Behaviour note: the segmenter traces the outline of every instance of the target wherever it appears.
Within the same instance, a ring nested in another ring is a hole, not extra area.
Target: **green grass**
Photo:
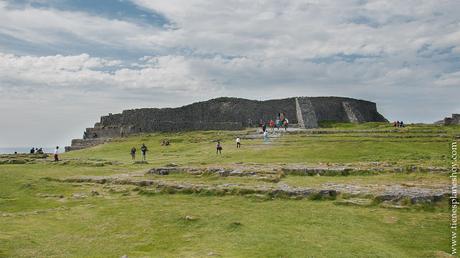
[[[140,194],[130,186],[119,186],[118,190],[105,185],[62,183],[46,179],[88,175],[110,175],[130,173],[143,173],[152,167],[174,163],[186,166],[209,166],[256,165],[271,166],[301,164],[348,164],[357,166],[377,162],[398,166],[449,166],[449,145],[453,136],[460,134],[460,127],[450,126],[409,125],[399,132],[312,134],[289,134],[265,144],[261,139],[243,140],[242,149],[236,149],[234,141],[235,135],[246,135],[249,131],[233,132],[215,131],[141,135],[117,140],[92,148],[63,154],[64,163],[38,162],[34,164],[12,165],[0,165],[0,257],[120,257],[125,254],[131,257],[205,257],[214,255],[222,257],[434,257],[441,252],[449,252],[449,210],[444,206],[425,209],[390,209],[375,205],[364,207],[337,205],[331,200],[301,200],[257,198],[238,196],[211,196],[192,194]],[[284,176],[280,182],[291,186],[316,187],[326,183],[361,184],[414,184],[428,187],[450,183],[447,174],[422,172],[406,173],[383,172],[371,175],[329,176]],[[214,175],[195,176],[186,174],[172,174],[167,176],[149,175],[145,177],[170,181],[210,184],[277,185],[249,177],[221,177]],[[394,129],[390,125],[382,123],[348,124],[329,123],[326,130],[381,130]],[[133,164],[129,152],[132,146],[139,147],[143,142],[149,147],[148,164]],[[215,142],[222,139],[224,148],[222,157],[215,154]],[[159,144],[163,138],[171,139],[171,146],[163,147]],[[100,195],[91,195],[92,191],[97,191]],[[400,136],[417,136],[409,139]],[[114,161],[112,166],[105,161]]]
[[[242,149],[238,150],[234,145],[234,139],[238,132],[211,132],[194,132],[178,134],[170,134],[160,133],[120,139],[116,141],[89,149],[71,152],[64,155],[65,158],[97,159],[114,160],[126,163],[132,162],[128,151],[134,146],[138,148],[143,142],[149,147],[148,158],[149,163],[156,165],[163,165],[169,163],[174,163],[185,165],[226,164],[239,162],[271,164],[282,163],[359,162],[397,162],[406,164],[410,163],[443,166],[448,160],[448,148],[451,138],[440,137],[424,138],[376,138],[371,136],[367,137],[331,135],[318,136],[310,135],[291,135],[278,139],[274,139],[266,145],[262,139],[243,140]],[[224,148],[222,157],[215,154],[215,144],[213,140],[221,139]],[[171,139],[171,146],[160,146],[160,141],[165,138]],[[394,136],[400,136],[396,132]]]
[[[309,201],[279,200],[260,202],[241,197],[199,197],[184,195],[165,195],[143,196],[135,195],[105,198],[97,197],[85,200],[73,205],[69,209],[16,217],[5,217],[0,220],[2,231],[0,246],[3,255],[11,257],[68,257],[119,257],[127,253],[130,257],[160,256],[175,257],[203,257],[212,252],[227,257],[299,257],[307,255],[315,257],[321,256],[334,257],[419,257],[432,255],[435,251],[448,249],[448,229],[443,221],[447,221],[447,213],[435,212],[420,212],[356,207],[338,206],[329,201]],[[184,220],[186,215],[197,219],[192,221]]]

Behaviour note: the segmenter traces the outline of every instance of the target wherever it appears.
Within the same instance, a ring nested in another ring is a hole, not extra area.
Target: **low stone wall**
[[[451,115],[453,116],[444,118],[444,125],[460,125],[460,114],[453,114]]]
[[[71,143],[71,146],[66,146],[65,149],[66,152],[74,150],[78,150],[87,148],[95,146],[110,141],[110,138],[96,138],[94,139],[73,139]]]

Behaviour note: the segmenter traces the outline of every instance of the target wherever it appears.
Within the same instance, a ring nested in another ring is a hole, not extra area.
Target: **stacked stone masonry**
[[[66,151],[90,147],[102,143],[111,138],[122,137],[138,133],[161,132],[170,132],[200,130],[239,130],[249,127],[256,127],[260,120],[267,121],[271,119],[275,120],[278,113],[284,113],[288,119],[290,124],[297,124],[302,128],[316,128],[321,121],[350,122],[369,122],[374,121],[378,122],[387,121],[382,115],[377,112],[376,104],[368,101],[339,97],[294,97],[290,98],[260,101],[237,98],[222,97],[175,108],[148,108],[125,110],[119,114],[110,114],[106,116],[102,116],[100,121],[92,128],[87,128],[82,139],[72,140],[72,146],[66,147]]]
[[[460,125],[460,114],[452,114],[452,117],[448,117],[444,118],[443,123],[445,125]]]

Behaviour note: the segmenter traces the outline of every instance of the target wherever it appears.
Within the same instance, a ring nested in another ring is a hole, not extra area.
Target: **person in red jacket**
[[[269,121],[269,128],[270,126],[272,133],[274,131],[275,123],[272,119]]]

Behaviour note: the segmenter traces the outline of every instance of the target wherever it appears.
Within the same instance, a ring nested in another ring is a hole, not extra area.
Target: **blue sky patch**
[[[20,0],[16,1],[8,1],[9,8],[24,8],[28,6],[36,8],[51,8],[66,11],[84,12],[92,15],[104,17],[110,19],[125,20],[143,25],[156,26],[162,27],[162,26],[170,24],[167,18],[160,14],[140,7],[128,0],[51,0],[46,2],[30,0]]]

